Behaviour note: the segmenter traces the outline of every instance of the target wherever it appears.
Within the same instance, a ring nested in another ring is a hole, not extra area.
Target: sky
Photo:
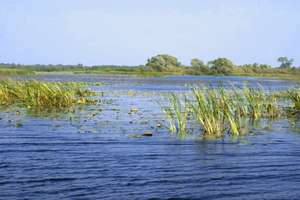
[[[157,54],[169,54],[175,56],[184,64],[189,64],[192,58],[199,58],[206,62],[219,57],[225,57],[233,60],[235,64],[262,63],[278,66],[277,57],[284,56],[294,58],[296,67],[300,65],[300,1],[296,0],[0,0],[0,63],[41,64],[70,64],[99,65],[104,64],[127,65],[136,65],[145,64],[148,58]]]

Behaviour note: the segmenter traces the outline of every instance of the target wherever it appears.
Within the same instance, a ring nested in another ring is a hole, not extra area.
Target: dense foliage
[[[181,65],[177,58],[166,54],[161,54],[163,55],[158,55],[151,58],[147,60],[146,66],[155,71],[174,71],[179,70],[179,68]]]
[[[282,69],[287,68],[291,68],[293,64],[294,60],[293,59],[289,59],[286,57],[280,57],[276,60],[281,63],[280,66],[280,68],[284,68]]]
[[[202,73],[207,73],[209,72],[209,68],[202,60],[195,58],[194,57],[191,61],[191,66],[193,69],[195,71],[201,74]]]
[[[85,66],[81,64],[75,65],[31,65],[9,64],[0,64],[0,75],[25,75],[32,74],[36,72],[61,72],[84,73],[120,74],[146,75],[154,76],[158,75],[179,74],[206,75],[211,75],[215,74],[224,75],[234,75],[277,76],[281,76],[285,78],[289,78],[293,76],[293,79],[297,79],[300,74],[300,68],[292,65],[294,60],[286,57],[281,57],[276,60],[279,62],[279,67],[256,63],[252,64],[238,65],[234,64],[229,58],[218,58],[206,63],[200,59],[194,57],[191,61],[190,66],[183,66],[176,57],[165,54],[159,54],[148,59],[145,65],[135,66],[123,66],[109,65],[89,66]]]
[[[54,82],[30,81],[22,81],[6,80],[2,80],[0,83],[0,106],[7,106],[15,104],[22,106],[29,109],[57,109],[68,108],[76,105],[83,104],[90,104],[96,102],[88,97],[95,94],[90,89],[85,89],[83,83],[75,82]]]
[[[219,58],[212,61],[208,62],[208,65],[210,69],[213,73],[220,74],[229,74],[233,72],[235,66],[234,65],[232,61],[226,58]]]
[[[247,87],[241,88],[231,88],[225,89],[222,87],[217,88],[209,87],[205,88],[193,88],[191,94],[181,96],[172,92],[164,105],[160,105],[163,111],[166,115],[170,132],[179,134],[180,136],[184,136],[189,133],[192,133],[194,128],[194,124],[200,124],[199,129],[203,134],[203,136],[223,137],[227,134],[238,136],[248,133],[255,125],[260,120],[272,120],[281,117],[293,117],[299,114],[300,108],[300,90],[296,88],[290,89],[285,92],[274,92],[266,91],[260,88],[251,88]]]

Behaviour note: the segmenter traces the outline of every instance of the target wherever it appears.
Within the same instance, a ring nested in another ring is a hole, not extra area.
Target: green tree
[[[204,63],[202,60],[195,58],[194,57],[191,61],[191,65],[196,72],[198,72],[207,73],[209,70],[208,66],[205,64]]]
[[[226,58],[219,58],[209,62],[208,64],[212,72],[220,74],[229,74],[233,72],[235,66],[232,61]]]
[[[292,59],[290,59],[286,57],[280,57],[276,60],[281,63],[280,66],[280,68],[287,69],[292,67],[294,60]]]
[[[178,70],[178,69],[181,65],[177,58],[173,56],[165,54],[161,54],[153,57],[147,60],[146,66],[150,67],[150,69],[157,71],[174,71]]]
[[[254,63],[255,64],[246,64],[238,67],[238,69],[242,70],[242,72],[249,73],[264,73],[269,72],[273,69],[272,68],[270,65]]]

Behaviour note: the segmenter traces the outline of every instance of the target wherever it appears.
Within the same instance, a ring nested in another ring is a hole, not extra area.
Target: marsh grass
[[[298,112],[300,112],[300,89],[298,88],[296,89],[291,89],[287,91],[287,97],[291,100],[293,104],[293,108]]]
[[[202,127],[205,135],[206,134],[212,134],[217,136],[221,136],[224,130],[224,112],[222,112],[221,108],[221,104],[218,103],[219,99],[217,97],[217,93],[214,89],[204,92],[203,90],[199,90],[195,88],[193,88],[193,94],[195,98],[195,103],[192,103],[191,107],[193,108],[193,113],[196,120]]]
[[[185,135],[187,132],[187,123],[189,115],[191,111],[187,97],[185,95],[183,100],[179,97],[174,94],[171,94],[168,99],[169,105],[167,106],[161,106],[168,120],[169,124],[169,128],[170,132],[174,133],[178,133],[181,135]]]
[[[0,104],[3,106],[17,105],[25,107],[29,109],[36,109],[40,110],[51,109],[58,109],[69,108],[76,105],[89,104],[94,103],[93,99],[87,98],[93,94],[93,92],[85,88],[79,83],[67,82],[69,83],[55,82],[31,81],[24,81],[4,80],[0,82]]]
[[[169,118],[176,122],[177,126],[173,123],[170,127],[173,132],[180,132],[180,129],[176,129],[173,127],[180,127],[181,121],[185,128],[186,128],[190,122],[188,118],[183,117],[181,113],[186,113],[189,107],[193,116],[190,120],[196,121],[201,127],[203,135],[212,135],[215,137],[222,137],[227,133],[231,135],[238,136],[242,135],[248,132],[251,124],[254,124],[261,119],[274,119],[282,115],[282,109],[278,103],[278,99],[277,95],[265,91],[261,88],[257,88],[255,89],[246,87],[239,89],[233,87],[227,90],[222,87],[214,88],[210,87],[208,88],[192,88],[192,99],[188,101],[184,99],[184,103],[179,104],[180,100],[175,94],[171,94],[171,98],[169,100],[171,106],[166,107],[165,110],[168,110]]]
[[[23,69],[13,68],[5,68],[0,66],[0,76],[9,76],[24,75],[31,75],[35,74],[33,70],[29,69],[21,68]]]

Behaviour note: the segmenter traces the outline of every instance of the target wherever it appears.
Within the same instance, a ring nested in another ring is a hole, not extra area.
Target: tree
[[[177,58],[173,56],[165,54],[161,54],[153,57],[147,60],[146,66],[150,67],[152,70],[159,71],[171,71],[178,70],[178,66],[179,68],[181,65]]]
[[[204,64],[205,63],[201,60],[196,58],[193,58],[191,61],[191,65],[196,72],[200,71],[199,72],[207,73],[209,70],[208,66]]]
[[[227,74],[231,73],[234,69],[234,65],[235,66],[232,61],[226,58],[219,58],[209,62],[208,64],[211,69],[214,73],[223,74]]]
[[[287,69],[291,68],[293,64],[294,60],[293,59],[289,59],[286,57],[280,57],[276,60],[281,63],[280,66],[280,68]]]
[[[272,66],[265,64],[261,64],[256,63],[252,64],[246,64],[239,67],[240,68],[237,68],[242,70],[242,72],[251,73],[261,73],[270,72],[272,70]]]

